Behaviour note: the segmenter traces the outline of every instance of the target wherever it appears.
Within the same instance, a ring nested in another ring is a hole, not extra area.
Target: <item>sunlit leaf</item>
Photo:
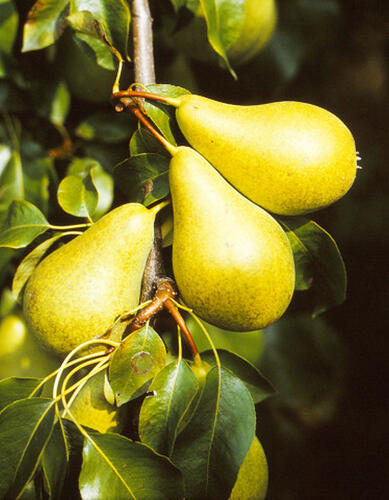
[[[49,229],[49,224],[45,217],[39,209],[29,202],[22,200],[14,200],[9,207],[7,217],[0,231],[0,246],[12,248],[23,248],[32,242],[35,238]]]
[[[245,385],[229,371],[221,369],[220,374],[215,366],[208,373],[200,400],[193,416],[183,431],[177,438],[172,458],[183,472],[186,492],[185,497],[189,499],[205,499],[228,498],[236,479],[240,467],[249,449],[255,434],[255,425],[256,421],[253,401],[249,392]]]
[[[347,282],[345,266],[342,257],[336,244],[332,237],[322,228],[318,224],[303,217],[280,218],[281,223],[285,229],[293,250],[296,268],[296,290],[303,290],[310,289],[315,297],[315,303],[313,313],[315,315],[343,302],[346,296],[346,286]]]
[[[82,11],[89,11],[93,16],[102,26],[110,44],[121,53],[123,59],[127,59],[127,47],[129,35],[130,13],[127,3],[120,0],[95,0],[92,2],[89,0],[71,0],[70,5],[70,15],[72,16],[76,13],[82,13]],[[90,18],[86,22],[88,29],[93,29],[93,23]]]
[[[54,406],[49,398],[31,398],[16,401],[3,409],[0,413],[0,466],[1,470],[0,481],[0,498],[16,498],[31,479],[43,450],[51,434],[54,421]]]
[[[66,84],[62,79],[56,83],[53,94],[51,104],[49,117],[51,122],[56,125],[62,125],[66,118],[69,111],[71,98],[70,93]]]
[[[175,137],[178,133],[178,129],[176,125],[175,114],[174,108],[155,101],[151,101],[145,100],[145,109],[149,118],[152,120],[169,142],[175,145],[176,141]],[[172,85],[159,84],[147,85],[147,90],[154,93],[170,97],[178,97],[186,94],[190,94],[190,92],[184,88]]]
[[[128,401],[150,380],[155,377],[158,372],[162,370],[166,363],[166,350],[163,341],[151,326],[147,325],[141,329],[137,330],[127,337],[116,350],[112,358],[109,369],[109,378],[118,406],[122,405]]]
[[[185,361],[180,359],[171,363],[159,372],[148,389],[149,393],[144,400],[141,409],[139,417],[139,434],[142,441],[159,453],[169,456],[173,449],[179,425],[181,419],[197,392],[199,387],[196,377]]]
[[[115,169],[115,177],[118,185],[129,201],[135,201],[144,203],[147,206],[165,197],[169,194],[169,182],[168,178],[169,160],[166,156],[153,153],[147,153],[134,156],[123,162]]]
[[[18,22],[18,14],[16,9],[12,0],[0,0],[0,52],[10,54],[14,43],[17,32]]]
[[[20,154],[16,151],[11,151],[7,161],[3,161],[0,165],[0,222],[4,221],[5,215],[11,201],[16,198],[24,198],[24,184],[23,173]],[[3,159],[7,160],[7,149],[3,149]]]
[[[17,299],[25,284],[44,255],[53,244],[59,239],[73,233],[66,232],[64,233],[59,233],[43,242],[31,251],[20,263],[14,275],[12,286],[12,294]]]
[[[259,372],[259,370],[243,358],[233,353],[226,350],[218,350],[219,355],[222,367],[229,370],[245,384],[251,395],[255,404],[259,403],[275,393],[271,383]],[[206,351],[201,354],[202,360],[212,366],[216,366],[216,363],[213,351]]]
[[[90,171],[92,172],[93,182],[96,188],[98,196],[98,200],[96,208],[93,214],[95,219],[97,219],[107,212],[111,206],[113,201],[114,189],[112,176],[105,171],[99,162],[91,158],[85,157],[87,158],[74,158],[67,170],[67,175],[75,175],[84,178],[88,176]]]
[[[1,380],[0,381],[0,411],[7,406],[15,401],[29,397],[30,395],[40,383],[42,379],[34,378],[27,378],[11,377]]]
[[[133,442],[126,438],[117,434],[99,434],[92,432],[90,436],[94,444],[87,440],[84,447],[82,468],[80,476],[79,483],[82,500],[95,500],[99,498],[114,499],[181,500],[184,496],[181,474],[175,466],[166,458],[156,454],[147,446]]]
[[[41,463],[42,469],[50,496],[50,498],[54,500],[60,498],[66,475],[69,458],[69,451],[67,441],[62,424],[62,421],[57,421],[53,429],[53,431],[43,453]]]
[[[25,52],[33,50],[42,49],[54,43],[62,34],[66,27],[65,18],[68,12],[69,0],[37,0],[29,12],[27,20],[24,26],[23,41],[23,46],[22,51]]]
[[[98,203],[98,192],[94,183],[93,175],[93,171],[91,168],[85,177],[74,175],[70,175],[64,178],[59,185],[57,194],[58,202],[62,209],[69,214],[80,217],[91,217],[95,211]]]
[[[231,67],[227,55],[227,50],[238,38],[241,33],[244,21],[245,13],[244,0],[200,0],[202,8],[207,24],[207,33],[209,42],[215,51],[222,57],[226,64],[232,75],[236,78],[236,74]]]

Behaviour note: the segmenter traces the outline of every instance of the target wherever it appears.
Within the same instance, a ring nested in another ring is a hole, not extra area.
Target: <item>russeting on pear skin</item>
[[[26,285],[23,302],[24,314],[33,331],[46,347],[60,355],[64,355],[83,342],[100,336],[106,333],[118,315],[138,305],[142,277],[146,261],[153,242],[155,210],[150,210],[137,203],[129,203],[114,209],[96,222],[82,234],[50,254],[37,266]]]
[[[341,120],[327,110],[311,104],[289,101],[249,106],[233,105],[222,103],[196,95],[185,95],[177,98],[167,98],[166,102],[177,107],[176,115],[179,126],[190,145],[204,156],[236,189],[257,204],[276,214],[293,215],[308,213],[332,204],[346,193],[353,183],[356,174],[357,156],[353,136]]]
[[[173,256],[173,272],[179,290],[184,302],[206,321],[219,327],[239,331],[248,331],[262,328],[276,321],[286,309],[293,294],[295,278],[293,255],[286,235],[273,217],[239,193],[198,153],[191,148],[180,146],[171,160],[169,175],[174,217]]]

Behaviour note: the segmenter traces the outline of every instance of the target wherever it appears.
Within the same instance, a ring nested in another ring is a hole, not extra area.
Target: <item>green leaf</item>
[[[236,479],[240,467],[249,449],[254,437],[256,419],[253,401],[249,392],[245,385],[228,370],[221,369],[220,374],[215,366],[208,372],[202,394],[195,412],[191,420],[177,439],[172,458],[183,472],[186,492],[185,497],[189,499],[203,499],[228,498]]]
[[[66,177],[60,182],[57,193],[58,203],[64,211],[72,215],[80,217],[86,217],[90,218],[96,210],[98,203],[98,192],[93,180],[93,169],[90,169],[86,176],[70,175]]]
[[[134,332],[127,337],[116,350],[112,358],[109,369],[109,380],[112,388],[115,393],[117,405],[120,406],[130,400],[135,394],[138,396],[138,390],[144,387],[147,382],[156,376],[156,374],[163,369],[166,363],[166,350],[163,341],[151,326],[146,326]]]
[[[57,421],[54,428],[43,454],[41,463],[42,469],[49,493],[49,497],[54,500],[60,498],[66,475],[69,458],[69,451],[66,437],[62,425],[62,421]]]
[[[71,98],[69,90],[64,80],[61,79],[54,82],[48,89],[44,88],[45,92],[44,99],[46,102],[47,116],[51,123],[60,127],[65,121],[69,111]],[[40,96],[40,105],[42,108],[42,96]]]
[[[109,210],[112,204],[114,195],[113,191],[114,189],[112,176],[105,171],[99,162],[91,158],[74,158],[67,170],[67,175],[75,175],[79,177],[84,178],[88,176],[90,171],[92,173],[93,181],[97,191],[98,196],[98,200],[96,208],[94,212],[94,219],[97,219]]]
[[[111,111],[99,111],[89,116],[78,125],[75,132],[77,136],[85,140],[94,140],[109,144],[115,144],[124,141],[128,139],[134,127],[134,121],[125,113],[114,113]]]
[[[233,353],[226,350],[218,350],[218,353],[222,367],[227,369],[242,381],[250,392],[255,405],[266,399],[274,393],[274,389],[270,383],[259,371],[256,367],[243,358]],[[216,366],[216,362],[212,349],[201,354],[202,360],[212,366]]]
[[[0,0],[0,51],[7,54],[11,54],[13,45],[16,37],[18,25],[19,20],[17,11],[12,0]]]
[[[3,409],[0,413],[0,467],[1,471],[0,480],[0,498],[17,498],[31,479],[46,444],[51,434],[55,415],[52,400],[45,398],[31,398],[16,401]]]
[[[175,110],[171,107],[155,101],[149,101],[145,100],[145,109],[148,116],[151,119],[168,141],[175,145],[176,143],[175,137],[179,132],[176,124],[175,115]],[[147,86],[147,90],[153,93],[169,97],[177,97],[190,93],[189,91],[181,87],[164,84],[153,84]]]
[[[22,161],[24,185],[24,189],[25,193],[24,198],[41,209],[43,213],[47,213],[48,209],[49,195],[49,178],[52,177],[54,166],[53,159],[43,152],[38,153],[38,150],[34,156],[29,156],[22,151]],[[24,148],[27,145],[23,145]]]
[[[144,399],[139,416],[139,435],[142,441],[147,444],[157,452],[167,456],[171,455],[177,435],[177,431],[182,417],[186,411],[198,391],[199,387],[196,377],[185,361],[180,359],[171,363],[158,373],[154,379],[148,390],[150,394]]]
[[[51,45],[61,36],[66,26],[65,19],[68,10],[69,0],[38,0],[31,9],[28,14],[27,20],[24,27],[22,52],[41,49]]]
[[[38,386],[42,379],[34,378],[25,378],[11,377],[1,380],[0,381],[0,411],[4,409],[7,406],[15,401],[27,398],[34,390]]]
[[[12,286],[12,293],[16,300],[17,300],[25,284],[48,249],[59,239],[70,234],[75,234],[71,232],[66,232],[62,233],[59,233],[45,241],[36,247],[28,254],[24,258],[19,265],[14,275]]]
[[[303,290],[311,289],[315,299],[313,315],[316,315],[330,308],[340,304],[345,300],[347,281],[345,266],[342,257],[336,244],[332,237],[322,228],[318,224],[303,217],[281,218],[280,222],[285,229],[293,250],[296,268],[296,290]]]
[[[236,79],[236,74],[230,65],[227,55],[227,49],[237,40],[241,33],[244,22],[245,13],[244,0],[200,0],[201,5],[203,10],[207,25],[207,34],[209,42],[212,47],[224,60],[232,76]]]
[[[145,153],[153,153],[169,157],[170,159],[170,155],[158,140],[146,129],[142,128],[138,128],[132,135],[130,141],[130,155],[133,156],[139,155]]]
[[[127,3],[121,0],[95,0],[92,2],[89,0],[71,0],[70,5],[70,15],[72,16],[76,13],[82,13],[82,11],[88,11],[101,25],[110,44],[119,51],[123,59],[127,60],[127,47],[129,35],[130,13]],[[86,19],[86,25],[87,29],[93,29],[93,25],[95,26],[90,17]]]
[[[24,198],[24,184],[23,173],[20,154],[13,150],[8,157],[8,160],[0,163],[0,222],[3,222],[6,216],[6,213],[12,200],[16,198]],[[8,153],[7,149],[3,149],[3,159],[6,160]]]
[[[155,153],[146,153],[130,157],[116,168],[114,174],[116,182],[129,201],[135,201],[144,203],[147,206],[165,197],[169,194],[169,185],[168,172],[170,160],[166,157]]]
[[[133,442],[126,438],[117,434],[108,433],[104,434],[90,433],[93,444],[88,440],[85,444],[83,452],[83,462],[79,482],[82,500],[114,499],[181,500],[184,496],[181,475],[176,467],[166,458],[156,454],[147,446]]]
[[[49,229],[50,225],[40,210],[32,204],[23,200],[14,200],[9,207],[7,217],[0,231],[0,247],[17,248],[23,248],[32,242],[35,238]]]

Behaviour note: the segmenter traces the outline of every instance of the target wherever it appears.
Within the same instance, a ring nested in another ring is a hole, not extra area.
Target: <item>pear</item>
[[[269,214],[236,191],[200,154],[190,148],[182,146],[177,148],[170,163],[169,177],[174,217],[173,256],[173,270],[177,285],[184,302],[206,321],[221,328],[240,331],[258,330],[274,322],[283,314],[291,299],[294,287],[295,275],[293,256],[288,239],[278,223]]]
[[[251,446],[239,470],[238,476],[229,498],[229,500],[264,500],[266,496],[268,483],[268,470],[266,457],[259,439],[255,436]]]
[[[40,262],[32,274],[26,286],[23,303],[25,317],[36,335],[48,349],[60,355],[65,355],[81,343],[105,334],[119,314],[138,306],[142,278],[146,261],[152,245],[154,232],[154,218],[160,206],[149,209],[138,203],[129,203],[114,209],[96,222],[82,234],[53,252]]]
[[[276,214],[293,215],[308,213],[329,205],[343,196],[352,185],[356,174],[357,156],[353,136],[343,122],[329,111],[311,104],[289,101],[250,106],[230,105],[192,94],[173,98],[162,98],[164,102],[177,107],[176,115],[179,126],[190,145],[204,156],[235,188],[255,203]]]
[[[59,367],[60,363],[58,359],[50,355],[42,349],[34,337],[28,329],[23,319],[18,314],[12,313],[2,318],[0,322],[0,379],[13,376],[20,377],[44,377],[54,371]]]
[[[104,393],[104,386],[105,372],[100,372],[89,379],[79,392],[70,406],[70,410],[72,414],[81,425],[97,430],[102,433],[111,432],[121,432],[124,426],[126,414],[126,410],[125,406],[118,408],[114,405],[110,404],[107,400]]]

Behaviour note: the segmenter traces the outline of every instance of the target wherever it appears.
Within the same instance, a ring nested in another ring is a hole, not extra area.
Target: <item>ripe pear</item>
[[[126,412],[126,408],[123,406],[119,408],[109,403],[104,394],[104,384],[105,372],[100,372],[89,379],[79,392],[70,406],[70,410],[72,414],[81,425],[97,430],[102,433],[109,432],[121,432],[125,422]]]
[[[164,98],[165,102],[177,107],[176,115],[179,126],[190,145],[204,156],[236,189],[255,203],[276,214],[293,215],[308,213],[329,205],[343,196],[350,188],[356,175],[357,157],[353,136],[343,122],[329,111],[311,104],[289,101],[250,106],[230,105],[192,94],[173,98]]]
[[[266,496],[268,484],[268,470],[266,457],[261,444],[257,437],[255,436],[252,444],[240,468],[236,482],[232,490],[229,500],[264,500]]]
[[[229,36],[224,39],[227,58],[236,66],[251,60],[262,48],[270,38],[276,25],[277,11],[274,0],[243,0],[243,15],[240,20],[236,19],[233,31],[230,30]],[[191,20],[185,27],[170,37],[173,45],[198,61],[209,62],[216,61],[218,57],[212,49],[207,38],[207,27],[204,12],[200,3]],[[222,22],[229,17],[227,16],[221,20],[221,30],[223,34],[227,33],[227,22]],[[238,13],[242,4],[238,6]]]
[[[44,377],[58,368],[60,364],[58,359],[51,356],[41,348],[35,338],[28,329],[23,319],[17,314],[11,313],[0,320],[0,379],[13,376],[20,377]]]
[[[236,191],[200,154],[189,147],[177,147],[170,164],[169,176],[174,216],[173,257],[173,270],[177,285],[184,302],[206,321],[221,328],[240,331],[258,330],[274,322],[283,314],[291,299],[294,287],[295,275],[293,256],[288,239],[278,223],[269,214]]]
[[[23,303],[25,317],[37,336],[47,348],[60,355],[65,355],[81,343],[105,334],[118,315],[137,306],[145,264],[153,242],[155,215],[159,208],[148,209],[139,203],[129,203],[116,208],[101,218],[82,234],[49,255],[37,266],[26,285]]]

